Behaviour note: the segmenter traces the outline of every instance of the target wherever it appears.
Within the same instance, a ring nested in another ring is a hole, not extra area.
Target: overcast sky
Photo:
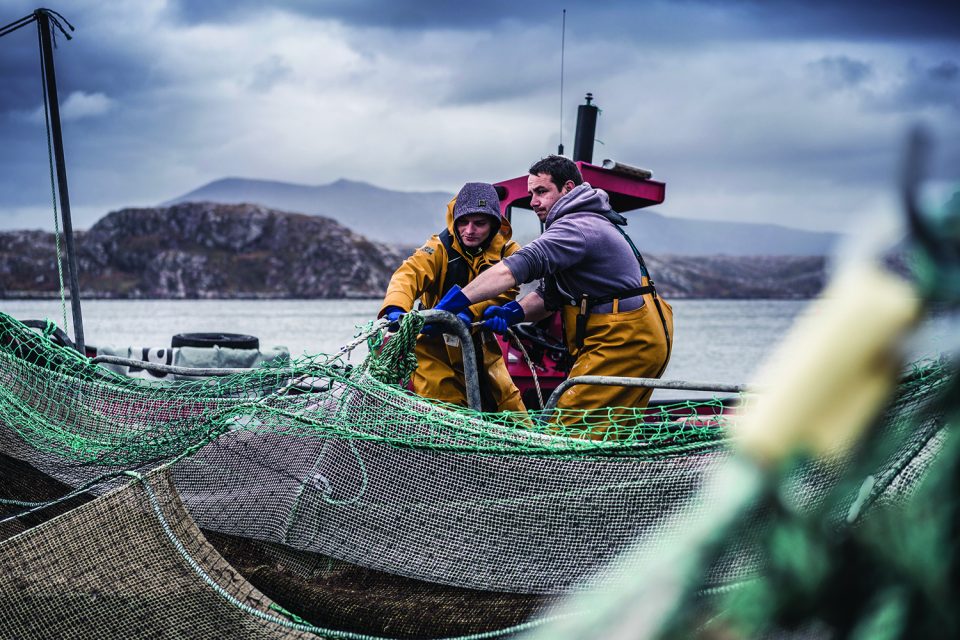
[[[86,228],[107,212],[127,206],[152,206],[219,178],[234,176],[316,185],[348,177],[391,189],[456,191],[465,181],[495,181],[524,174],[531,162],[555,150],[561,136],[570,154],[577,106],[589,90],[601,108],[594,161],[611,158],[648,168],[668,184],[664,215],[776,223],[812,229],[848,229],[849,221],[892,206],[894,178],[905,133],[912,122],[925,122],[935,134],[943,167],[960,168],[960,2],[747,1],[621,2],[294,1],[210,0],[72,0],[55,7],[76,27],[73,41],[58,40],[56,60],[75,227]],[[0,228],[49,228],[53,226],[36,29],[33,25],[0,39]],[[30,13],[37,3],[5,0],[0,5],[0,26]],[[560,70],[561,8],[567,9],[563,126],[561,131]]]

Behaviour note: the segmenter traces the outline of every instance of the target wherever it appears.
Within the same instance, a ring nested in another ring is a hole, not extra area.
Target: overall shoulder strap
[[[641,254],[630,237],[625,233],[621,227],[615,225],[615,227],[621,234],[628,243],[632,250],[640,266],[641,271],[641,275],[649,279],[650,279],[649,271]]]
[[[672,351],[672,340],[664,312],[663,311],[657,291],[642,256],[630,237],[618,226],[616,227],[627,241],[634,253],[640,266],[642,276],[646,278],[648,287],[662,324],[667,347],[668,359],[669,355]],[[665,361],[663,366],[657,376],[662,375],[664,369],[666,368],[667,362]]]
[[[446,275],[444,279],[440,284],[438,295],[438,299],[444,296],[454,284],[458,285],[462,288],[468,284],[470,279],[470,271],[467,263],[463,256],[454,249],[452,235],[448,229],[444,229],[438,236],[445,250],[447,259],[446,271]]]

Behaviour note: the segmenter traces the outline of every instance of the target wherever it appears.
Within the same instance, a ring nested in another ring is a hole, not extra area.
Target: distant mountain
[[[694,256],[722,255],[735,256],[823,256],[831,254],[840,236],[835,233],[807,231],[773,224],[726,222],[669,217],[646,210],[626,214],[628,225],[625,229],[642,252]]]
[[[273,181],[235,178],[223,178],[160,205],[166,207],[176,203],[205,201],[230,204],[251,203],[279,210],[326,216],[373,240],[409,246],[419,245],[427,238],[443,228],[447,203],[455,194],[439,192],[406,192],[383,189],[367,183],[342,179],[327,185],[307,186]]]
[[[366,183],[342,179],[327,185],[309,186],[273,181],[236,178],[227,178],[215,181],[167,202],[163,206],[184,202],[253,203],[274,209],[327,216],[371,239],[407,247],[417,246],[443,227],[446,206],[453,194],[438,192],[405,192],[388,190]],[[629,212],[627,230],[643,252],[676,255],[717,255],[740,256],[760,255],[805,256],[829,255],[837,239],[837,234],[805,231],[777,225],[710,221],[666,216],[649,210]],[[518,209],[517,216],[533,216],[532,212]],[[527,242],[536,236],[527,233],[528,237],[517,237],[518,241]]]

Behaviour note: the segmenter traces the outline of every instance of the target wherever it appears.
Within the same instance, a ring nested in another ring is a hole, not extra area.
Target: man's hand
[[[393,306],[387,307],[386,312],[383,317],[389,320],[388,331],[395,332],[399,329],[399,321],[406,312],[399,307]]]
[[[469,298],[463,294],[460,285],[453,285],[450,289],[435,306],[433,309],[447,311],[456,315],[465,310],[472,304]]]
[[[421,329],[421,334],[433,337],[439,336],[443,333],[443,329],[439,324],[427,323]],[[457,318],[470,330],[473,320],[473,315],[469,310],[465,310],[456,314]]]
[[[459,285],[454,285],[449,290],[434,307],[435,310],[441,310],[449,312],[457,316],[469,327],[472,321],[472,314],[468,311],[471,301],[463,294]],[[421,330],[422,334],[430,336],[439,336],[442,332],[442,328],[438,325],[427,323]]]
[[[506,332],[509,327],[523,321],[525,317],[524,309],[516,301],[512,301],[502,306],[493,306],[489,307],[485,310],[483,315],[484,319],[483,326],[497,333],[502,334]]]

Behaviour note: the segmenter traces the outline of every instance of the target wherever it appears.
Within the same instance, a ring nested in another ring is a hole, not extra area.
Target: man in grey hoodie
[[[540,320],[556,310],[562,311],[566,343],[575,360],[570,376],[593,375],[659,377],[667,365],[671,351],[673,328],[671,306],[658,297],[639,253],[620,228],[627,220],[610,208],[608,194],[585,183],[575,163],[561,156],[550,156],[535,163],[529,170],[528,185],[533,210],[545,226],[541,236],[470,282],[463,290],[452,290],[434,307],[455,313],[475,303],[491,298],[521,283],[542,279],[537,290],[518,301],[486,309],[484,326],[502,332],[517,322]],[[566,392],[558,404],[559,408],[645,407],[653,391],[639,388],[576,385]],[[588,432],[593,437],[603,437],[607,427],[598,424]]]

